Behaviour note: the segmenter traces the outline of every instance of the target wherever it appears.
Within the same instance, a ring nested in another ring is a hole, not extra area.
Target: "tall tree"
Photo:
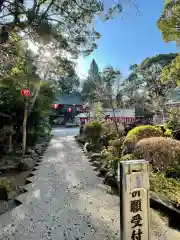
[[[88,102],[93,102],[93,101],[95,98],[94,92],[97,86],[101,84],[101,78],[98,65],[97,64],[95,60],[93,59],[90,65],[90,69],[89,69],[87,78],[86,79],[83,84],[82,93],[82,94],[84,97],[84,99],[90,101]]]
[[[179,0],[165,0],[164,3],[164,7],[161,15],[157,22],[157,25],[162,34],[163,40],[167,42],[172,41],[174,41],[178,43],[179,45],[180,41],[180,30],[179,32],[180,20],[179,16],[180,14],[180,4]]]
[[[0,14],[1,12],[0,21],[1,28],[0,39],[1,44],[8,42],[8,40],[14,33],[18,33],[18,36],[29,39],[37,43],[48,43],[56,40],[57,47],[63,48],[75,56],[80,52],[87,54],[91,53],[97,46],[96,41],[101,35],[93,28],[91,23],[93,22],[95,16],[97,17],[101,15],[101,18],[105,20],[113,17],[113,12],[122,12],[122,6],[119,4],[113,4],[105,13],[104,8],[104,2],[97,0],[90,0],[85,2],[80,0],[71,0],[73,1],[66,0],[62,1],[52,0],[47,0],[39,1],[33,0],[30,4],[25,1],[13,0],[13,1],[3,0],[0,5]]]
[[[150,58],[145,58],[139,66],[135,65],[135,69],[133,66],[131,72],[128,77],[124,81],[123,87],[121,91],[123,94],[123,101],[126,107],[136,107],[140,102],[140,98],[143,102],[143,104],[140,104],[142,108],[152,110],[161,110],[169,91],[175,87],[173,81],[169,82],[168,84],[164,84],[161,80],[161,75],[163,67],[170,64],[176,58],[177,54],[161,54]]]
[[[73,75],[75,76],[65,77],[59,77],[59,78],[56,85],[57,87],[58,94],[59,94],[63,93],[68,94],[73,91],[76,91],[77,93],[80,83],[79,79],[77,75]]]
[[[180,1],[168,0],[164,1],[164,8],[162,13],[160,17],[157,22],[157,25],[162,34],[162,37],[165,42],[175,41],[179,46],[180,42],[180,17],[179,19],[180,13]],[[179,74],[180,70],[180,66],[179,62],[180,58],[180,53],[172,62],[170,65],[165,67],[162,72],[162,81],[168,82],[172,80],[176,80],[178,84],[180,83],[180,79]]]

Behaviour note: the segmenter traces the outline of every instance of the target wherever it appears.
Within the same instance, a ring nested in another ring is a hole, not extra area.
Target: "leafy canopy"
[[[170,0],[166,0],[164,4],[164,8],[162,13],[158,21],[157,20],[157,25],[162,34],[162,37],[165,42],[174,41],[179,45],[180,43],[180,4],[179,0],[178,1]],[[179,84],[180,80],[179,74],[180,70],[180,66],[179,62],[180,58],[180,53],[172,62],[170,65],[165,67],[162,72],[162,81],[166,82],[173,81],[173,80],[178,82],[176,83]]]
[[[95,16],[105,20],[112,18],[115,12],[121,12],[123,7],[119,4],[111,4],[111,6],[106,12],[103,1],[97,0],[81,1],[83,0],[66,0],[62,1],[54,0],[34,0],[30,3],[24,0],[15,0],[11,1],[3,0],[0,3],[0,23],[1,27],[0,38],[0,43],[5,44],[14,33],[17,38],[26,38],[31,40],[34,42],[43,43],[47,44],[53,41],[57,42],[57,47],[62,48],[73,54],[76,58],[79,52],[82,52],[87,55],[97,48],[96,40],[99,39],[100,35],[94,28],[92,24]]]

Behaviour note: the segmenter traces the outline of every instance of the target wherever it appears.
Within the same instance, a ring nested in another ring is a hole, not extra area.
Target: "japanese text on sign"
[[[142,230],[142,218],[141,214],[142,210],[142,201],[140,197],[140,191],[134,191],[132,194],[132,199],[130,203],[130,212],[133,213],[131,220],[131,227],[132,229],[131,240],[140,240],[143,238],[141,238],[143,233]]]

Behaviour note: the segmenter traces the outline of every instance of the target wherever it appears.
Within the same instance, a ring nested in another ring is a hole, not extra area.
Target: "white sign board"
[[[150,211],[149,202],[149,163],[144,160],[135,160],[131,161],[124,161],[120,163],[119,167],[119,171],[120,177],[119,176],[120,184],[120,206],[121,212],[120,210],[121,226],[121,240],[150,240],[150,222],[149,215]]]

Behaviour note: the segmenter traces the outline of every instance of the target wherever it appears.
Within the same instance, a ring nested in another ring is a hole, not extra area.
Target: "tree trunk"
[[[25,100],[24,111],[23,126],[23,132],[22,147],[22,153],[23,157],[25,155],[26,147],[27,130],[27,124],[28,110],[28,102],[26,98]]]
[[[40,84],[38,88],[39,89],[37,89],[31,104],[29,110],[29,114],[30,114],[33,108],[37,98],[38,97],[41,86]]]
[[[117,133],[118,133],[120,139],[121,136],[121,133],[120,133],[116,119],[115,110],[113,104],[113,100],[111,97],[110,102],[113,113],[114,121]]]

